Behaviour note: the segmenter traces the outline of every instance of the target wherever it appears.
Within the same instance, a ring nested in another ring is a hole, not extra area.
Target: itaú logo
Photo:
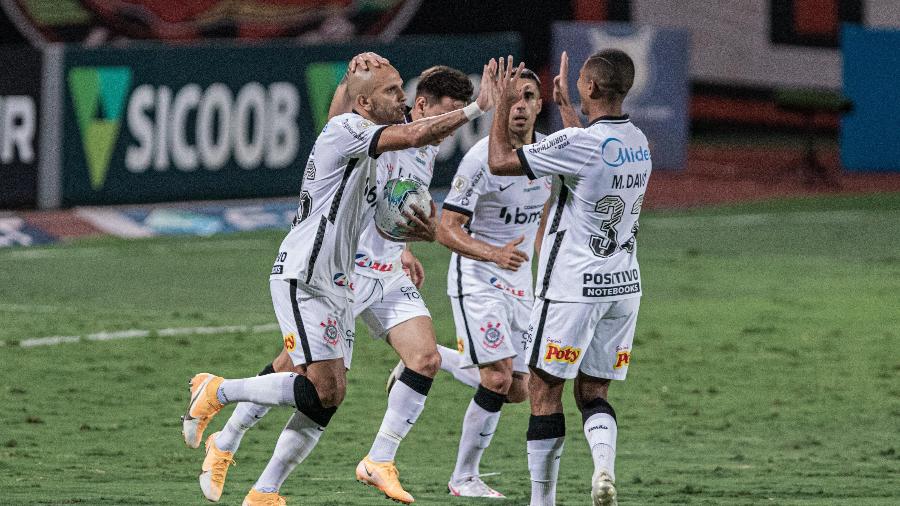
[[[619,167],[626,163],[632,163],[642,161],[648,161],[651,159],[649,150],[645,147],[632,148],[627,146],[619,139],[614,137],[610,137],[603,142],[601,146],[601,157],[607,165],[614,167]]]

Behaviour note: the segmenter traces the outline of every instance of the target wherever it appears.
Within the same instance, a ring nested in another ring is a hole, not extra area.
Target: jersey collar
[[[589,123],[588,127],[601,122],[608,123],[625,123],[630,121],[629,114],[625,114],[620,116],[611,115],[607,115],[601,116],[595,119]]]

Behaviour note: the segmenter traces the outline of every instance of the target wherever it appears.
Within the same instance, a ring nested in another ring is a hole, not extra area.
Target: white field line
[[[23,339],[17,343],[0,341],[0,346],[18,346],[24,348],[28,348],[89,341],[104,341],[143,338],[155,335],[163,337],[194,335],[201,335],[270,332],[280,330],[277,323],[258,325],[242,325],[207,327],[190,327],[168,328],[154,330],[134,329],[119,331],[93,333],[84,335],[60,336],[53,336]]]

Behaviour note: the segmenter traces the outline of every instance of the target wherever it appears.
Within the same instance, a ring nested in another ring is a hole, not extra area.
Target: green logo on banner
[[[95,191],[103,187],[109,167],[110,159],[118,137],[125,99],[131,85],[132,71],[127,67],[75,67],[68,72],[68,85],[73,101],[89,172],[91,185]]]
[[[320,62],[308,65],[306,69],[306,84],[315,123],[316,131],[321,130],[328,121],[328,111],[335,91],[347,69],[347,62]]]

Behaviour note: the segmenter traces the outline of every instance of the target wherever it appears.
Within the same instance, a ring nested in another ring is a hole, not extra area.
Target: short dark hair
[[[520,78],[525,79],[529,79],[533,81],[537,86],[539,92],[541,87],[541,82],[537,74],[533,71],[525,67],[520,74]]]
[[[416,89],[416,96],[424,96],[430,100],[439,100],[446,96],[454,100],[459,100],[468,103],[472,98],[474,91],[472,83],[467,75],[461,71],[447,66],[438,65],[428,68],[421,73]]]
[[[589,78],[593,80],[609,101],[616,101],[624,99],[634,82],[635,68],[632,59],[623,51],[616,49],[606,49],[592,55],[584,64]]]

